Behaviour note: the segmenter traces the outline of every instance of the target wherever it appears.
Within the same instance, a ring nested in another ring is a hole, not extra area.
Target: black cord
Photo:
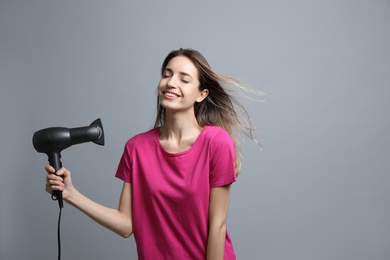
[[[60,231],[60,227],[61,217],[62,209],[61,206],[59,211],[58,226],[57,230],[58,244],[58,260],[62,259],[61,258],[61,246]]]

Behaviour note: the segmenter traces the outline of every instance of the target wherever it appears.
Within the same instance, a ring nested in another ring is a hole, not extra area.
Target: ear
[[[200,94],[196,100],[197,103],[198,101],[198,103],[203,101],[208,95],[209,94],[209,90],[208,89],[204,89]]]

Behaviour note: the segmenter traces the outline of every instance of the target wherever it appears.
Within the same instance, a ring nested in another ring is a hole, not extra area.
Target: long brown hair
[[[191,60],[196,67],[199,73],[199,90],[209,89],[208,96],[201,102],[194,103],[194,108],[195,116],[199,125],[203,127],[207,125],[213,125],[221,127],[231,135],[235,145],[236,160],[235,165],[237,174],[241,167],[241,157],[240,140],[243,133],[258,144],[253,135],[253,129],[250,117],[247,111],[241,103],[232,95],[227,92],[227,88],[233,91],[238,90],[242,90],[241,92],[261,93],[249,88],[237,79],[232,77],[220,74],[212,70],[208,62],[200,52],[192,49],[184,49],[180,48],[179,50],[174,50],[169,53],[164,60],[161,69],[161,75],[162,75],[169,61],[175,57],[180,56],[184,56]],[[154,127],[160,127],[166,122],[165,108],[161,106],[158,94],[157,96],[157,116],[155,122]]]

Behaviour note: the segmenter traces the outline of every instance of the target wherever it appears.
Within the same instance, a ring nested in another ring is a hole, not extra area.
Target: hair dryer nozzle
[[[91,127],[95,126],[99,130],[100,134],[99,138],[95,140],[93,140],[94,143],[99,145],[103,145],[105,144],[104,133],[103,127],[101,121],[99,117],[98,119],[97,119],[93,122],[90,124],[90,128]]]

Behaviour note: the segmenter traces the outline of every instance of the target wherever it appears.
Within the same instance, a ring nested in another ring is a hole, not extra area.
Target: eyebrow
[[[182,72],[180,70],[179,74],[185,76],[189,76],[192,80],[193,78],[190,74],[183,72]],[[165,68],[164,71],[164,72],[167,71],[171,73],[173,73],[173,70],[169,68]]]

